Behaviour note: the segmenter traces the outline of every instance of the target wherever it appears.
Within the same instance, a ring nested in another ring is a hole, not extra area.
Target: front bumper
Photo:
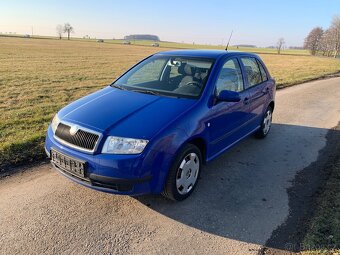
[[[138,195],[152,193],[159,193],[162,191],[165,179],[172,159],[172,155],[167,155],[150,150],[144,153],[137,155],[124,155],[102,154],[89,154],[67,147],[55,140],[50,126],[46,135],[45,147],[46,154],[50,157],[50,150],[52,148],[71,157],[87,162],[87,165],[85,178],[79,178],[60,168],[52,162],[52,164],[61,174],[74,181],[87,187],[97,190],[110,193],[128,195]]]
[[[129,179],[115,178],[104,176],[93,174],[89,174],[86,179],[79,178],[69,173],[56,165],[51,161],[52,166],[57,170],[63,175],[68,178],[84,186],[103,192],[120,194],[133,195],[148,193],[146,188],[144,192],[138,192],[139,189],[134,186],[140,186],[146,183],[152,179],[152,176],[147,176],[143,178],[135,179]]]

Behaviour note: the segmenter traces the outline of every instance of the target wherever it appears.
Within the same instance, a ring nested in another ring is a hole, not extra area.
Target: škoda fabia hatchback
[[[188,197],[195,189],[202,166],[221,154],[246,137],[254,133],[260,137],[264,137],[269,133],[274,108],[275,82],[271,77],[265,65],[257,55],[237,52],[194,50],[182,50],[157,53],[143,60],[134,66],[110,85],[94,93],[84,97],[66,106],[55,115],[48,129],[45,146],[46,152],[55,168],[66,177],[87,187],[106,192],[129,195],[137,195],[149,193],[161,193],[172,200],[182,200]]]

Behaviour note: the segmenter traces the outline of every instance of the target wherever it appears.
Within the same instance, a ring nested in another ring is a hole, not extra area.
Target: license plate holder
[[[54,164],[63,171],[80,178],[85,178],[86,165],[86,161],[79,160],[59,152],[52,148],[51,151],[51,162]]]

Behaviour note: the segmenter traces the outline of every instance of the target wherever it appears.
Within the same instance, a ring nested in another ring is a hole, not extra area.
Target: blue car
[[[202,166],[215,158],[246,137],[254,133],[259,137],[265,137],[270,130],[275,96],[275,83],[261,59],[256,54],[211,50],[180,50],[157,53],[141,61],[105,88],[82,98],[66,106],[55,115],[47,131],[45,149],[53,165],[61,174],[82,185],[100,191],[118,194],[137,195],[152,193],[161,194],[170,199],[179,201],[188,197],[195,189]]]

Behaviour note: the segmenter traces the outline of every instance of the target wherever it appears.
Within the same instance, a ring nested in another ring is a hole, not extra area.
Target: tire
[[[202,165],[202,156],[200,151],[197,146],[191,144],[187,144],[180,150],[175,159],[171,167],[163,190],[162,195],[167,198],[176,201],[181,201],[189,197],[194,190],[197,184],[199,177],[200,172]]]
[[[261,126],[260,129],[255,133],[256,137],[261,138],[265,138],[268,134],[270,130],[272,123],[272,115],[273,111],[271,106],[268,106],[268,107],[264,114],[261,122]]]

